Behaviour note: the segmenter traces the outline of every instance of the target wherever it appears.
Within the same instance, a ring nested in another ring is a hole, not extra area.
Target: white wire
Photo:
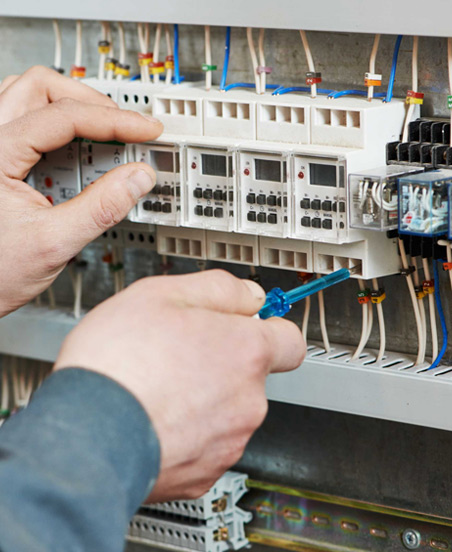
[[[359,358],[368,340],[369,334],[368,326],[369,322],[369,313],[368,304],[364,303],[362,306],[362,327],[360,340],[358,345],[353,355],[352,356],[351,360],[355,360]],[[365,285],[362,280],[358,280],[358,284],[361,291],[365,291]]]
[[[260,79],[260,75],[257,74],[258,62],[255,47],[253,39],[253,31],[251,27],[247,27],[246,31],[248,44],[253,67],[253,72],[257,94],[261,94]]]
[[[207,66],[212,66],[211,38],[210,26],[206,25],[205,28],[205,62]],[[206,90],[210,92],[212,85],[212,71],[207,69],[206,74]]]
[[[374,320],[373,313],[373,304],[370,300],[367,304],[368,314],[368,320],[367,337],[365,345],[367,345],[369,339],[373,328],[373,318]]]
[[[438,341],[437,326],[436,317],[435,302],[434,295],[430,293],[428,296],[430,319],[431,332],[432,346],[432,360],[436,359],[438,352]],[[430,282],[431,276],[428,259],[424,258],[422,260],[425,279]]]
[[[165,27],[165,33],[167,48],[167,56],[173,56],[173,50],[171,37],[169,25],[165,24],[164,29]],[[173,75],[173,70],[171,69],[167,69],[166,76],[165,84],[170,85],[172,81]]]
[[[143,54],[147,54],[149,50],[149,24],[138,23],[137,27],[138,37],[140,48],[140,52]],[[148,65],[140,65],[141,79],[142,82],[150,82],[149,67]]]
[[[449,88],[450,92],[449,92],[452,96],[452,38],[448,38],[448,64],[449,84]],[[452,147],[452,131],[451,134],[451,140],[450,144]],[[452,109],[451,111],[451,125],[452,123]]]
[[[99,57],[98,79],[103,80],[105,77],[105,64],[107,56],[107,54],[102,53],[98,55],[100,56]],[[101,22],[102,32],[102,41],[108,41],[109,23],[107,22]]]
[[[49,286],[47,290],[49,302],[49,308],[51,309],[55,309],[56,307],[56,301],[54,291],[52,287],[53,286]]]
[[[74,309],[74,317],[78,320],[81,316],[82,297],[83,287],[83,275],[82,270],[78,270],[75,274],[75,286]]]
[[[423,345],[423,355],[421,358],[421,363],[424,362],[425,358],[426,345],[427,335],[426,318],[425,307],[424,303],[423,298],[417,298],[422,325]],[[413,279],[415,287],[419,288],[420,284],[419,274],[418,270],[417,261],[417,257],[412,258],[412,263],[415,269],[413,273]]]
[[[370,58],[369,67],[369,73],[374,74],[376,70],[376,59],[378,51],[381,35],[376,33],[374,40],[374,42]],[[368,100],[372,100],[374,92],[374,86],[368,86]]]
[[[324,348],[327,353],[331,351],[326,324],[324,296],[323,291],[319,291],[318,294],[319,316],[319,320],[322,337]],[[317,276],[319,279],[321,276],[319,273]]]
[[[121,65],[125,65],[126,57],[126,42],[125,35],[124,26],[122,22],[118,22],[119,42],[119,62]],[[121,80],[123,79],[123,75],[122,75],[118,73],[116,76],[116,80]]]
[[[308,67],[310,72],[316,72],[313,58],[307,37],[306,32],[300,29],[300,34],[303,45],[305,51]],[[312,83],[311,88],[311,95],[314,99],[317,95],[317,85]]]
[[[380,345],[378,354],[376,362],[382,362],[385,352],[386,344],[386,338],[385,323],[383,307],[382,303],[377,303],[376,305],[378,321],[379,325],[380,341]],[[379,291],[379,286],[378,281],[375,277],[372,281],[373,289]]]
[[[156,28],[153,56],[154,62],[158,62],[159,55],[160,51],[160,42],[161,38],[162,26],[161,24],[158,24]],[[160,76],[157,72],[154,76],[154,83],[158,85],[160,78]]]
[[[412,63],[412,90],[417,93],[418,90],[418,51],[419,37],[414,35],[413,40]],[[402,141],[407,143],[408,139],[409,124],[413,117],[415,106],[414,104],[409,104],[406,114],[403,131]]]
[[[82,22],[79,20],[77,20],[76,25],[76,43],[75,58],[74,65],[78,67],[82,66]]]
[[[61,68],[62,58],[62,40],[61,33],[58,21],[55,18],[53,21],[53,26],[55,38],[55,47],[54,64],[54,68],[57,69]]]
[[[261,28],[259,32],[259,39],[258,43],[259,55],[259,61],[260,65],[263,69],[260,75],[260,80],[261,94],[264,94],[266,90],[266,73],[264,69],[266,66],[265,54],[264,47],[265,29]]]
[[[309,321],[310,315],[311,301],[311,297],[307,296],[305,300],[305,305],[302,324],[302,333],[305,340],[306,342],[307,340],[307,336]]]
[[[417,299],[415,292],[412,278],[411,274],[407,274],[406,279],[414,312],[417,330],[418,340],[418,352],[416,362],[416,364],[420,364],[424,361],[420,360],[425,357],[425,351],[421,350],[423,349],[424,341],[422,331],[422,323],[420,315],[419,307]],[[404,245],[402,240],[400,238],[398,241],[401,256],[402,266],[405,270],[409,267]]]
[[[110,24],[108,25],[107,34],[107,39],[110,44],[110,58],[114,59],[114,52],[113,37],[112,30]],[[114,76],[114,70],[111,69],[107,71],[107,80],[113,80]]]
[[[9,360],[7,356],[2,356],[2,377],[1,400],[1,409],[6,411],[9,407],[9,377],[8,370],[9,364],[8,360]]]
[[[14,407],[18,407],[20,404],[20,393],[18,373],[17,358],[12,356],[10,360],[11,380],[12,378],[13,395]]]

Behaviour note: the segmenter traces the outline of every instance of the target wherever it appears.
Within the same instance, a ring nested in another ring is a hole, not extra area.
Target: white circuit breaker
[[[110,170],[121,165],[126,163],[128,158],[125,144],[117,142],[100,143],[98,142],[83,140],[80,145],[81,184],[83,189]]]
[[[132,221],[175,226],[179,226],[181,217],[180,152],[178,146],[159,144],[137,144],[135,148],[135,161],[150,164],[155,170],[157,179],[154,187],[151,192],[141,199],[131,216]]]

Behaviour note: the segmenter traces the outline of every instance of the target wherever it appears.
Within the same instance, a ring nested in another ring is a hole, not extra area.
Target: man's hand
[[[149,500],[155,502],[187,497],[194,498],[206,492],[222,473],[239,460],[250,437],[263,421],[267,411],[265,388],[266,376],[271,372],[294,369],[303,361],[306,345],[296,325],[283,319],[256,320],[251,317],[261,308],[265,300],[265,292],[253,282],[238,279],[223,271],[209,271],[192,275],[148,278],[132,284],[129,288],[93,309],[65,340],[55,368],[83,367],[100,373],[115,380],[133,394],[142,404],[153,423],[159,437],[161,448],[161,466],[159,478]]]
[[[0,87],[0,176],[0,249],[2,256],[0,267],[0,317],[23,305],[45,290],[56,278],[69,260],[90,242],[124,218],[140,198],[151,190],[155,182],[155,174],[147,164],[133,163],[119,167],[103,176],[73,199],[55,208],[40,194],[23,181],[33,166],[40,160],[41,154],[58,149],[78,137],[101,141],[117,140],[129,143],[150,141],[158,137],[163,129],[161,122],[134,112],[119,110],[111,99],[80,83],[64,77],[49,69],[38,67],[28,71],[21,77],[6,78]]]

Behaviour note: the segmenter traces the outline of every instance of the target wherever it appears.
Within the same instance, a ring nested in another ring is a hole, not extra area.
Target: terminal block
[[[214,230],[225,231],[235,229],[233,171],[233,154],[223,149],[215,149],[188,147],[186,151],[186,174],[185,207],[184,225]]]
[[[399,178],[399,233],[427,237],[440,236],[446,234],[448,230],[448,188],[452,180],[452,170],[436,170],[430,172]]]
[[[195,550],[201,552],[225,552],[230,549],[239,550],[248,544],[245,534],[244,525],[251,520],[252,514],[244,511],[237,506],[238,501],[247,491],[246,484],[247,476],[236,472],[226,472],[204,496],[196,500],[182,500],[142,507],[138,514],[130,521],[128,539],[145,544],[151,544],[156,547],[185,550]]]
[[[52,205],[58,205],[72,198],[80,192],[81,188],[79,166],[79,141],[74,141],[66,146],[56,151],[43,154],[41,159],[32,171],[30,181],[36,189],[44,195]]]
[[[398,178],[408,174],[421,171],[420,167],[412,167],[400,165],[389,165],[349,176],[348,188],[349,206],[349,218],[351,228],[370,230],[385,231],[398,228]]]
[[[284,155],[274,155],[255,152],[242,151],[238,153],[239,210],[238,231],[245,233],[284,237],[288,236],[289,232],[290,208],[288,197],[288,158]]]
[[[125,144],[114,142],[101,143],[92,141],[83,140],[80,145],[81,184],[83,189],[110,170],[123,164],[127,163],[127,157]]]
[[[155,144],[151,145],[143,144],[135,146],[135,161],[151,164],[156,173],[156,184],[149,194],[140,200],[131,217],[132,221],[164,225],[179,226],[181,218],[181,207],[180,158],[179,148],[175,146]]]

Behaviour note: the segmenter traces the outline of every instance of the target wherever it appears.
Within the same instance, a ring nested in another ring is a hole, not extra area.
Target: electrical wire
[[[160,44],[161,38],[162,26],[161,24],[157,24],[154,42],[153,59],[154,63],[157,63],[159,61],[160,51]],[[153,78],[154,84],[158,84],[160,80],[159,74],[157,73],[156,73]]]
[[[303,45],[305,52],[306,57],[309,71],[315,73],[315,66],[312,54],[307,37],[306,32],[300,29],[300,35]],[[317,95],[317,84],[311,84],[311,95],[314,99]]]
[[[434,279],[435,293],[434,291],[437,307],[438,313],[440,320],[442,329],[443,339],[442,343],[442,347],[438,355],[432,364],[429,369],[436,368],[440,363],[447,349],[448,341],[448,334],[446,322],[441,302],[440,288],[439,277],[438,265],[438,261],[433,263]]]
[[[149,24],[137,23],[137,31],[140,50],[141,54],[147,54],[149,50],[149,41],[150,37],[149,28]],[[149,69],[148,65],[142,65],[140,68],[141,77],[141,81],[146,83],[150,83],[150,78]]]
[[[222,75],[220,83],[220,90],[225,90],[227,79],[228,70],[229,64],[230,53],[231,41],[231,27],[227,27],[226,30],[225,47],[225,51],[223,65]]]
[[[420,364],[423,362],[421,359],[425,358],[425,351],[423,351],[424,340],[422,330],[422,323],[417,298],[415,293],[414,286],[411,274],[407,273],[406,278],[415,317],[416,325],[417,329],[418,343],[418,352],[416,361],[416,365]],[[401,256],[402,266],[405,270],[408,270],[409,266],[407,258],[403,241],[399,238],[398,242]]]
[[[448,67],[449,83],[449,87],[450,93],[452,96],[452,38],[448,38]],[[450,144],[452,147],[452,131],[451,133]],[[451,111],[451,125],[452,123],[452,109]]]
[[[51,309],[55,309],[56,307],[56,300],[54,292],[53,287],[50,285],[47,290],[48,297],[49,301],[49,308]]]
[[[82,299],[83,285],[83,275],[82,270],[75,270],[75,284],[74,303],[74,307],[73,311],[75,319],[79,319],[81,316]]]
[[[349,90],[337,91],[339,92],[332,91],[329,96],[329,99],[335,99],[346,96],[352,96],[350,95],[356,96],[367,97],[368,95],[369,94],[365,91],[359,90],[352,89],[354,90]],[[383,93],[376,93],[372,95],[375,98],[385,98],[387,94]]]
[[[226,86],[223,90],[226,92],[232,89],[237,88],[255,88],[255,84],[253,83],[249,83],[239,82],[237,83],[233,83],[229,85]],[[273,84],[267,84],[266,87],[269,90],[276,89],[280,86],[279,85]]]
[[[325,352],[329,353],[331,350],[326,324],[325,310],[324,295],[323,290],[318,292],[319,320],[322,338]],[[319,278],[322,276],[318,273],[317,276]]]
[[[277,95],[283,95],[287,93],[294,92],[309,92],[311,91],[310,87],[283,87],[279,86],[272,95],[276,96]],[[334,92],[336,91],[329,89],[317,89],[317,93],[320,94],[324,94],[328,95],[336,93]],[[266,88],[269,88],[268,84]]]
[[[105,65],[107,54],[105,53],[100,53],[99,56],[98,79],[101,80],[105,79]],[[101,22],[102,35],[102,41],[108,42],[109,22]]]
[[[430,319],[431,332],[432,346],[432,361],[437,357],[438,353],[438,339],[436,318],[435,305],[435,301],[434,294],[429,293],[428,296]],[[427,258],[423,258],[422,260],[425,279],[430,282],[431,276],[429,267],[429,263]]]
[[[265,69],[266,65],[265,56],[264,45],[265,33],[265,29],[261,28],[259,32],[258,48],[259,54],[259,61],[261,69],[260,80],[260,84],[261,94],[265,93],[266,87],[266,73]]]
[[[206,25],[205,28],[205,63],[208,68],[212,66],[211,38],[210,26]],[[205,87],[206,91],[210,91],[212,86],[212,72],[209,68],[205,72],[206,83]]]
[[[357,360],[360,356],[365,347],[369,337],[370,333],[368,328],[369,322],[369,314],[368,303],[362,303],[362,324],[361,335],[359,343],[354,353],[351,358],[351,360]],[[361,291],[365,291],[365,284],[363,280],[358,280],[358,284]]]
[[[124,66],[126,62],[126,40],[125,35],[124,26],[122,22],[118,22],[119,40],[119,65]],[[116,80],[122,80],[123,76],[120,72],[116,76]]]
[[[179,53],[179,28],[177,23],[174,26],[174,78],[175,84],[180,84],[181,82],[180,70]]]
[[[168,23],[164,25],[167,48],[167,56],[172,58],[173,54],[173,48],[170,31]],[[169,68],[168,68],[166,73],[165,84],[169,85],[172,81],[173,75],[173,69]]]
[[[381,35],[376,33],[374,40],[374,42],[370,58],[369,67],[369,73],[374,74],[376,70],[376,59],[378,51]],[[368,86],[368,98],[370,102],[374,95],[374,86]]]
[[[110,58],[114,60],[114,50],[113,37],[112,30],[110,24],[108,24],[107,33],[107,39],[110,45]],[[106,76],[107,80],[113,80],[114,76],[114,69],[112,68],[107,71],[107,75]]]
[[[417,93],[418,90],[418,51],[419,37],[414,35],[413,40],[412,63],[412,90]],[[408,138],[409,124],[413,117],[414,111],[416,106],[412,103],[410,103],[407,110],[404,124],[402,138],[402,142],[407,142]]]
[[[258,61],[255,47],[253,37],[253,30],[251,27],[247,27],[246,32],[249,50],[253,68],[253,73],[255,81],[255,85],[256,93],[260,95],[261,94],[261,90],[260,77],[257,71],[258,67]]]
[[[378,321],[379,325],[380,343],[379,351],[376,360],[377,363],[382,361],[384,357],[386,346],[386,338],[385,321],[384,316],[383,307],[382,303],[377,303],[376,305]],[[373,288],[378,291],[379,289],[378,281],[375,277],[372,281]]]
[[[55,44],[54,63],[53,67],[58,71],[62,68],[62,40],[61,33],[58,21],[55,18],[53,21],[53,26],[55,38]]]
[[[452,263],[452,242],[448,242],[448,243],[447,247],[446,245],[447,259],[449,263]],[[451,285],[451,289],[452,287],[452,270],[449,270],[448,272]]]
[[[310,316],[311,302],[311,298],[312,297],[308,296],[305,298],[305,302],[304,311],[302,325],[302,334],[305,340],[306,341],[307,341],[307,337],[309,321]]]
[[[390,77],[386,96],[385,101],[390,102],[393,96],[393,91],[396,73],[397,67],[398,56],[403,36],[398,34],[395,45],[394,50],[392,63]]]
[[[424,302],[422,297],[417,298],[422,325],[423,343],[423,356],[421,359],[421,363],[424,362],[425,358],[426,345],[427,335],[426,318],[425,307]],[[419,289],[420,285],[419,273],[417,263],[417,256],[412,259],[412,265],[414,266],[413,279],[415,288]]]
[[[82,23],[80,20],[76,20],[76,42],[75,57],[74,64],[77,68],[82,66]]]

